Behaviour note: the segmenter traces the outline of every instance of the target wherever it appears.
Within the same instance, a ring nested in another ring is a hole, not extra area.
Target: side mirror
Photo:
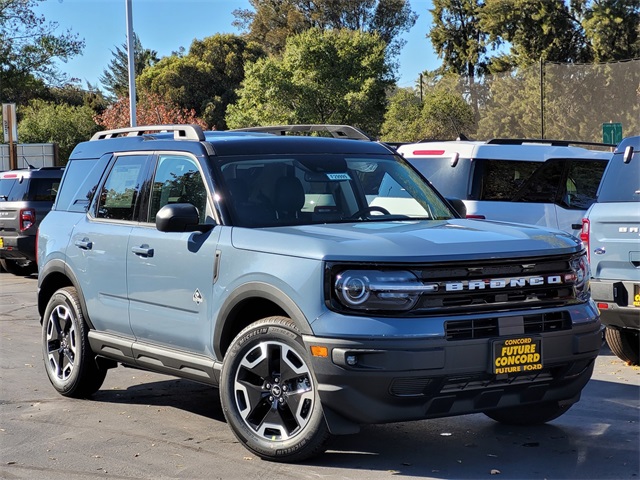
[[[199,215],[196,207],[189,203],[176,203],[166,205],[159,210],[156,216],[156,227],[159,231],[166,232],[191,232],[196,231],[205,232],[211,230],[214,226],[207,224],[205,225],[199,224]]]
[[[462,200],[457,198],[446,198],[447,201],[450,205],[462,218],[466,218],[467,214],[467,211],[466,206]]]

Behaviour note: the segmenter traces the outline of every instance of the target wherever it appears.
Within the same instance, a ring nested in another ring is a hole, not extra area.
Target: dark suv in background
[[[607,166],[598,191],[596,201],[587,212],[583,221],[581,237],[589,253],[592,276],[591,285],[592,295],[600,311],[602,321],[606,326],[606,340],[613,353],[629,364],[636,365],[640,364],[640,224],[640,136],[626,138],[619,144]]]
[[[16,275],[29,275],[37,271],[36,256],[36,238],[38,226],[43,218],[50,210],[56,197],[63,172],[63,167],[45,167],[34,169],[19,169],[0,172],[0,265],[7,271]]]

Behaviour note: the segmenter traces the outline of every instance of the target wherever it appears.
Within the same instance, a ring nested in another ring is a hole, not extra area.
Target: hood
[[[576,238],[564,232],[547,230],[532,226],[516,225],[501,222],[481,220],[453,219],[445,221],[408,221],[341,223],[254,229],[234,227],[232,233],[232,243],[235,248],[276,254],[331,261],[384,262],[422,262],[489,259],[567,254],[582,250],[582,243]]]

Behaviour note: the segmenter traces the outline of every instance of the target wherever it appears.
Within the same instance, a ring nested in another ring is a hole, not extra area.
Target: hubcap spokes
[[[258,344],[245,354],[236,373],[234,388],[235,399],[238,410],[245,423],[260,436],[267,440],[282,441],[297,435],[310,420],[314,405],[314,397],[313,384],[308,366],[297,352],[283,342],[271,341]]]
[[[63,380],[68,379],[72,372],[75,364],[76,352],[76,332],[74,324],[72,320],[72,313],[66,306],[58,305],[51,313],[48,320],[46,336],[47,342],[47,356],[50,370],[58,379]]]

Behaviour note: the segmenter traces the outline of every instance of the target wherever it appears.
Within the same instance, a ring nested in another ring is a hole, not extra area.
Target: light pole
[[[127,43],[128,55],[128,73],[130,109],[130,126],[133,127],[137,126],[136,117],[136,99],[135,76],[134,38],[133,35],[132,6],[132,0],[125,0],[126,2]]]

